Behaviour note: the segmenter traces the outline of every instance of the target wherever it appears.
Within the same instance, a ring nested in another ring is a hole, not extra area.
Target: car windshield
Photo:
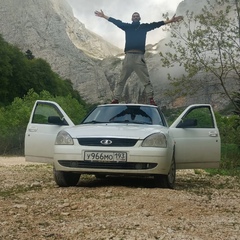
[[[161,125],[165,126],[165,122],[163,118],[159,112],[157,108],[154,108],[150,106],[130,105],[101,105],[94,109],[86,118],[82,123],[82,124],[86,124],[93,123],[91,124],[100,123],[125,123],[142,124],[157,125]]]

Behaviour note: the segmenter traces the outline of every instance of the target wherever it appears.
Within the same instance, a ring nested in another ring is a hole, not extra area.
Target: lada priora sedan
[[[220,137],[212,107],[208,104],[198,104],[189,106],[169,127],[163,114],[157,106],[138,104],[110,104],[100,105],[90,112],[87,116],[79,125],[75,125],[58,104],[54,102],[38,100],[34,105],[25,136],[25,153],[26,161],[53,163],[54,180],[60,187],[74,186],[78,184],[81,174],[93,174],[97,177],[104,177],[114,175],[125,176],[137,176],[153,178],[156,186],[173,189],[176,176],[176,169],[218,168],[220,159]]]

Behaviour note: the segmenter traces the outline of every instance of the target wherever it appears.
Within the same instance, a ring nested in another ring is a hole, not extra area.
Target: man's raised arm
[[[109,17],[105,15],[103,11],[101,10],[99,11],[95,11],[94,13],[96,14],[94,15],[102,18],[105,18],[107,21],[109,18]]]
[[[167,24],[181,21],[182,19],[183,21],[183,16],[177,16],[176,18],[176,14],[172,17],[173,18],[165,21],[163,22],[166,24]]]

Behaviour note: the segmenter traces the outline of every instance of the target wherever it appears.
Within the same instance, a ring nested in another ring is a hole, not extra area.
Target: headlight
[[[57,136],[56,138],[55,145],[73,145],[74,143],[72,137],[65,131],[60,131]]]
[[[167,147],[167,143],[166,136],[164,134],[160,133],[157,133],[153,134],[149,136],[145,139],[144,140],[142,144],[142,147],[156,147],[165,148]]]

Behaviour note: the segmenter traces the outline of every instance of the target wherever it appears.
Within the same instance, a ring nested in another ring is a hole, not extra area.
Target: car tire
[[[58,171],[54,168],[53,169],[54,179],[56,183],[59,187],[63,187],[76,186],[79,181],[81,174],[75,173],[70,172]]]
[[[168,188],[173,189],[175,184],[176,176],[176,166],[174,154],[173,156],[169,172],[167,175],[155,175],[154,178],[155,183],[157,187],[166,188]]]

